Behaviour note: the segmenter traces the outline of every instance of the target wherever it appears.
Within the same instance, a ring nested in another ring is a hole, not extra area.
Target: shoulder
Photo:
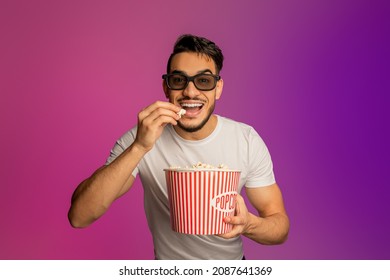
[[[237,143],[241,146],[246,144],[249,149],[253,149],[257,150],[260,149],[262,150],[267,149],[265,143],[263,139],[253,126],[242,122],[237,121],[224,117],[218,117],[221,119],[223,135],[224,139],[229,139],[233,138],[236,139]]]
[[[137,126],[135,126],[127,131],[117,140],[117,144],[118,144],[124,148],[126,148],[131,145],[135,138],[137,133]]]
[[[223,130],[237,133],[246,137],[259,137],[259,135],[256,131],[252,126],[245,123],[234,120],[231,119],[226,117],[218,116],[218,117],[221,122],[223,129]]]
[[[136,127],[127,131],[116,141],[114,146],[113,147],[110,152],[110,156],[108,158],[106,162],[106,166],[110,163],[117,157],[133,143],[136,135]]]

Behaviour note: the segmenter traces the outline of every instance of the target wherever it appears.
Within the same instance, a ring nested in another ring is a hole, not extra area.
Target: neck
[[[216,115],[212,115],[208,121],[200,130],[193,132],[188,132],[184,130],[178,126],[174,126],[174,129],[178,135],[184,139],[189,140],[201,140],[207,137],[212,134],[216,127],[218,122],[218,119]]]

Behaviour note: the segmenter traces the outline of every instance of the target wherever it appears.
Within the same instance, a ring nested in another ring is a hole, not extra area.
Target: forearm
[[[261,244],[267,245],[271,245],[280,244],[287,240],[289,229],[289,220],[286,214],[281,213],[277,213],[264,218],[256,216],[249,212],[249,222],[247,227],[243,235]]]
[[[90,177],[81,183],[77,188],[72,197],[72,203],[68,215],[71,224],[75,227],[86,227],[105,213],[115,199],[122,195],[127,187],[129,188],[132,183],[132,178],[131,174],[140,160],[146,152],[134,145],[132,145],[110,164],[99,169]]]

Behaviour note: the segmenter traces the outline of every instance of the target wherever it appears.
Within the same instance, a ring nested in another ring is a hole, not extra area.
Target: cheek
[[[174,101],[178,99],[178,98],[181,94],[177,92],[169,91],[166,94],[166,96],[169,101],[169,102],[174,103]]]

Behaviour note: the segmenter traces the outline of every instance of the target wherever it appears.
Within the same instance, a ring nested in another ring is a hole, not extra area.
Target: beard
[[[208,121],[213,113],[215,106],[215,102],[209,109],[207,115],[199,124],[195,125],[187,125],[183,124],[180,120],[178,123],[178,127],[187,132],[194,132],[198,131],[204,127],[204,126]]]

